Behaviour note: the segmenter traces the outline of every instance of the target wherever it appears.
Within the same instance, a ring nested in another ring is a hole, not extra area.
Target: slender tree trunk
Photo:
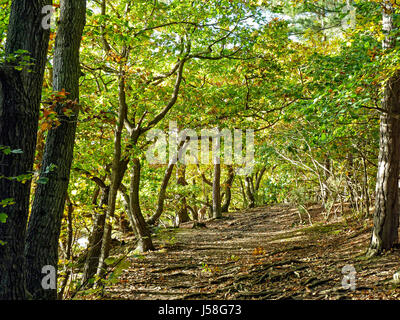
[[[365,212],[367,218],[369,216],[370,200],[368,182],[368,172],[367,163],[365,157],[362,158],[363,162],[363,190],[365,201]]]
[[[222,203],[221,212],[223,213],[228,212],[229,207],[231,200],[232,194],[231,190],[234,178],[234,170],[232,165],[228,165],[228,177],[224,184],[225,190],[225,197],[223,205]]]
[[[156,222],[160,217],[163,211],[165,198],[166,196],[166,190],[170,179],[172,175],[173,169],[175,165],[175,163],[170,163],[165,171],[164,177],[162,183],[160,187],[159,195],[158,196],[157,207],[156,211],[147,221],[148,224],[151,225],[155,224]]]
[[[26,50],[33,64],[19,71],[14,68],[20,62],[6,62],[0,66],[0,146],[9,147],[13,150],[21,150],[22,153],[13,153],[6,155],[0,150],[0,201],[6,199],[13,199],[14,204],[5,207],[0,210],[8,216],[6,223],[0,223],[0,241],[5,242],[0,247],[0,299],[23,299],[27,297],[26,286],[26,278],[24,254],[24,249],[26,234],[26,225],[29,211],[30,183],[22,183],[15,180],[8,180],[3,177],[15,177],[32,172],[35,151],[41,95],[49,36],[49,31],[42,28],[42,8],[46,5],[52,4],[50,0],[13,0],[11,8],[5,52],[5,56],[11,55],[20,50]]]
[[[118,118],[114,134],[114,147],[111,177],[111,183],[109,193],[108,207],[106,212],[105,221],[105,227],[103,235],[101,253],[96,273],[99,278],[104,274],[104,262],[107,258],[109,253],[112,228],[111,218],[113,218],[116,206],[117,193],[126,170],[127,166],[127,160],[121,160],[122,149],[122,134],[127,113],[127,109],[125,87],[125,78],[122,65],[120,66],[119,89],[119,105]]]
[[[170,178],[171,178],[173,170],[180,154],[185,150],[188,145],[189,144],[184,142],[186,141],[182,141],[178,147],[178,151],[176,156],[169,162],[166,170],[165,171],[164,177],[159,191],[156,212],[147,220],[147,224],[152,225],[156,223],[156,222],[160,217],[163,211],[165,198],[166,196],[166,192]]]
[[[353,175],[354,169],[353,171],[354,165],[353,154],[351,153],[349,153],[347,159],[349,168],[348,173],[346,176],[346,183],[348,187],[349,191],[351,207],[354,208],[356,207],[355,202],[356,204],[355,193],[353,189]]]
[[[266,167],[264,165],[257,173],[256,179],[255,190],[256,191],[258,191],[260,187],[261,181],[263,176],[266,171]]]
[[[218,219],[222,218],[221,201],[220,182],[221,168],[221,164],[219,163],[215,163],[214,166],[213,187],[212,189],[213,193],[213,218]]]
[[[66,200],[67,202],[67,243],[66,247],[65,260],[72,263],[71,259],[72,255],[73,232],[73,216],[74,206],[70,199],[68,195]],[[59,292],[58,293],[58,300],[62,300],[65,290],[67,284],[71,273],[71,267],[65,267],[67,268],[66,273],[62,281]]]
[[[245,187],[243,183],[243,181],[241,177],[239,177],[240,184],[241,190],[243,201],[243,206],[245,209],[248,205],[248,203],[246,195]]]
[[[109,187],[105,185],[105,188],[102,188],[100,200],[98,207],[95,213],[95,217],[92,231],[91,235],[89,239],[88,250],[85,262],[83,275],[82,282],[86,282],[96,274],[98,264],[102,246],[102,240],[104,232],[105,224],[105,220],[108,203],[109,195]],[[88,283],[87,286],[89,287],[92,285]]]
[[[129,205],[129,216],[137,238],[138,243],[136,250],[140,252],[145,252],[151,250],[155,250],[152,242],[150,230],[148,228],[142,214],[140,207],[139,193],[140,179],[140,163],[139,159],[135,158],[133,160],[133,166],[131,176],[130,188]]]
[[[57,299],[57,290],[43,289],[41,283],[43,266],[48,265],[54,266],[57,271],[58,259],[58,242],[68,185],[72,160],[78,114],[79,84],[80,71],[79,56],[80,43],[85,22],[86,0],[63,0],[61,4],[61,17],[56,39],[54,59],[53,82],[53,90],[57,92],[63,90],[69,93],[64,101],[57,103],[56,110],[61,124],[57,127],[49,130],[46,143],[41,169],[40,178],[47,180],[42,184],[37,185],[31,215],[29,222],[25,252],[27,263],[27,289],[35,299]],[[73,112],[69,116],[64,114],[65,107]],[[52,165],[56,165],[53,170],[48,170]]]
[[[179,198],[179,202],[180,202],[177,207],[176,218],[175,226],[179,226],[180,223],[184,223],[190,221],[189,215],[188,214],[187,201],[185,196],[180,196]],[[186,166],[183,164],[178,164],[177,167],[177,184],[181,186],[185,186],[188,184],[185,178],[186,170]]]
[[[323,202],[326,203],[328,202],[329,198],[329,191],[328,187],[327,182],[330,176],[330,162],[329,155],[326,155],[325,162],[325,164],[324,165],[326,170],[323,170],[323,176],[322,174],[323,179],[322,188],[321,193],[322,191]],[[335,201],[335,199],[332,200]]]
[[[212,153],[213,163],[214,169],[212,187],[212,213],[214,219],[218,219],[222,218],[221,203],[221,188],[220,184],[221,176],[221,160],[220,155],[221,139],[220,135],[221,131],[218,127],[216,130],[216,135],[212,139],[213,144]]]
[[[390,78],[385,85],[382,107],[385,111],[381,114],[380,121],[380,151],[379,155],[374,218],[374,225],[369,249],[367,253],[370,256],[378,254],[385,250],[391,249],[398,240],[399,211],[398,184],[400,153],[400,122],[397,117],[391,116],[394,114],[400,114],[400,70],[398,70]],[[383,29],[387,35],[383,45],[384,49],[394,48],[394,38],[390,34],[393,29],[393,14],[394,10],[391,2],[385,0],[383,15]]]
[[[249,207],[252,208],[256,206],[256,203],[257,205],[259,201],[258,190],[259,190],[262,178],[266,170],[266,168],[264,165],[261,169],[257,170],[255,176],[253,174],[247,177],[246,176],[247,185],[246,183],[247,188],[247,192],[249,196],[250,202]],[[255,179],[255,184],[254,182]]]
[[[247,176],[245,179],[246,193],[248,198],[250,202],[249,203],[249,208],[254,208],[255,206],[255,199],[253,189],[252,187],[253,183],[253,177],[251,176]]]
[[[199,221],[199,216],[198,212],[199,210],[197,206],[196,205],[192,205],[194,206],[192,207],[188,205],[188,208],[191,213],[192,213],[192,217],[194,221]]]
[[[130,141],[131,146],[135,146],[141,134],[145,132],[161,121],[177,101],[180,86],[182,79],[183,69],[186,59],[184,59],[178,63],[177,76],[172,96],[167,106],[149,122],[147,128],[142,128],[141,125],[146,113],[144,114],[134,128],[127,118],[127,104],[126,99],[124,66],[120,65],[119,90],[119,113],[115,136],[113,165],[109,201],[109,208],[107,212],[105,230],[102,243],[102,251],[96,273],[100,278],[104,270],[104,260],[108,257],[109,247],[109,240],[111,237],[111,230],[112,226],[109,220],[114,215],[117,193],[129,162],[128,156],[121,160],[121,142],[122,130],[125,124],[130,130]],[[134,184],[137,188],[137,199],[131,200],[138,204],[137,208],[134,204],[134,211],[131,210],[130,218],[137,217],[143,219],[143,226],[138,226],[145,234],[146,232],[143,228],[147,228],[139,207],[139,193],[140,171],[140,162],[139,165],[139,175],[134,177],[138,182]],[[138,246],[146,250],[151,250],[153,247],[150,237],[145,236],[142,240],[145,240]],[[128,49],[125,47],[122,54],[123,58],[128,55]],[[108,46],[107,42],[103,35],[103,42],[106,52]],[[105,14],[105,0],[102,3],[102,13]],[[131,177],[131,185],[133,179]],[[116,169],[118,166],[118,172]]]

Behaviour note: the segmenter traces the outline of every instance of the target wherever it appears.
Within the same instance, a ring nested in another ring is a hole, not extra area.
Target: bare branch
[[[72,169],[83,174],[98,185],[99,187],[103,189],[107,187],[103,180],[98,177],[94,176],[93,174],[86,170],[76,167]]]

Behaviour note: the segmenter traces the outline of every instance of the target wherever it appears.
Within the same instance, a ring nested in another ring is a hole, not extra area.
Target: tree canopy
[[[98,293],[100,288],[108,285],[109,270],[117,261],[117,269],[132,249],[138,254],[161,248],[152,242],[169,230],[194,221],[194,226],[223,218],[229,213],[256,207],[288,203],[300,216],[295,225],[314,224],[313,219],[351,218],[370,228],[371,242],[364,245],[370,256],[394,248],[398,241],[398,178],[400,161],[398,84],[400,68],[398,33],[400,7],[395,1],[383,0],[289,0],[151,0],[57,0],[53,1],[31,0],[29,16],[25,20],[22,11],[26,1],[0,0],[0,254],[0,260],[14,252],[15,258],[0,263],[0,272],[11,273],[9,266],[17,261],[29,261],[21,276],[14,275],[0,282],[0,298],[69,299],[82,292]],[[42,265],[53,265],[57,273],[57,288],[49,295],[38,284]],[[50,29],[39,26],[46,13],[42,8],[52,5]],[[130,244],[121,261],[114,258],[123,252],[115,249],[114,242]],[[321,205],[319,218],[310,215],[310,206]],[[21,287],[16,291],[6,289],[10,282]],[[27,37],[32,35],[41,40],[36,45]],[[149,162],[149,155],[162,160]],[[18,234],[13,225],[19,225]]]

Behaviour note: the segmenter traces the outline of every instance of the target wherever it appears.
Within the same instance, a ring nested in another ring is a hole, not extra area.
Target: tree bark
[[[249,205],[248,203],[249,208],[253,208],[255,207],[257,202],[258,202],[258,192],[262,178],[266,170],[267,169],[264,165],[261,169],[257,170],[255,176],[252,174],[248,176],[245,177],[245,179],[246,193],[249,200]],[[255,178],[255,182],[254,184],[254,180]]]
[[[91,235],[89,239],[88,250],[85,262],[82,283],[86,282],[88,287],[90,287],[91,283],[87,283],[89,279],[93,277],[96,273],[99,262],[100,254],[101,254],[102,242],[105,226],[105,220],[108,203],[109,195],[109,186],[105,186],[102,188],[100,201],[98,207],[96,211],[95,216],[93,227]]]
[[[54,266],[57,271],[58,259],[58,242],[68,186],[73,153],[78,114],[80,65],[79,60],[79,52],[83,29],[85,24],[86,0],[63,0],[61,4],[61,12],[59,28],[57,32],[55,47],[53,78],[53,91],[58,92],[64,90],[68,93],[65,100],[57,103],[56,110],[61,124],[57,127],[49,130],[46,143],[40,175],[40,179],[44,178],[48,181],[37,186],[28,227],[25,254],[27,262],[27,289],[33,295],[34,299],[57,299],[57,289],[43,289],[41,283],[43,266],[48,265]],[[65,107],[71,111],[70,115],[65,115]],[[49,170],[51,165],[55,165],[54,170]]]
[[[228,165],[228,177],[224,184],[225,188],[225,196],[224,201],[221,208],[221,212],[223,213],[228,212],[229,206],[231,201],[232,193],[231,191],[232,185],[234,178],[234,170],[232,165]]]
[[[70,199],[70,198],[67,194],[66,202],[67,200],[67,240],[65,256],[64,255],[65,260],[72,263],[71,259],[72,255],[73,233],[73,216],[74,206]],[[71,267],[66,266],[67,270],[65,275],[62,281],[59,292],[58,293],[58,300],[62,300],[69,278],[71,274]]]
[[[327,184],[327,182],[330,176],[330,167],[331,165],[329,155],[326,155],[325,160],[325,165],[324,163],[325,170],[323,170],[323,175],[322,173],[323,180],[321,192],[321,196],[323,199],[323,203],[327,203],[329,198],[329,190]],[[335,201],[335,199],[332,200]]]
[[[188,213],[187,202],[186,197],[181,195],[180,197],[179,195],[179,202],[180,202],[177,207],[176,218],[175,226],[179,226],[180,223],[184,223],[190,221],[190,219]],[[188,184],[185,178],[186,170],[186,166],[183,164],[177,164],[176,169],[177,167],[177,184],[182,186],[186,186]]]
[[[156,222],[160,217],[163,211],[165,198],[166,196],[166,190],[173,171],[175,165],[178,160],[180,154],[182,154],[188,145],[189,144],[184,142],[186,141],[182,141],[179,145],[177,155],[169,162],[166,170],[165,171],[164,177],[159,191],[156,212],[147,220],[147,224],[152,225],[156,223]]]
[[[249,200],[249,208],[254,208],[255,206],[255,201],[253,183],[253,177],[251,176],[246,176],[245,179],[246,193]]]
[[[256,177],[255,191],[258,191],[259,190],[262,178],[266,170],[266,168],[264,165],[258,172],[257,170]]]
[[[218,163],[214,163],[214,167],[213,184],[212,190],[213,200],[212,198],[213,203],[212,210],[214,219],[218,219],[222,218],[221,201],[221,192],[220,183],[221,169],[221,165],[218,161]]]
[[[173,169],[175,165],[175,163],[170,163],[165,171],[164,177],[162,183],[160,187],[157,204],[157,208],[155,213],[147,220],[148,225],[152,225],[156,223],[160,217],[163,211],[165,198],[166,196],[166,190],[170,179],[172,175]]]
[[[398,198],[398,183],[400,152],[400,127],[399,120],[392,117],[386,113],[383,113],[380,118],[380,148],[376,189],[374,223],[369,251],[367,255],[375,255],[391,248],[398,240],[399,209]],[[400,104],[398,98],[400,95],[400,70],[387,83],[385,91],[384,106],[392,112],[400,113]]]
[[[385,250],[391,249],[398,242],[399,209],[398,188],[398,184],[400,153],[400,121],[392,114],[400,114],[400,70],[397,70],[389,79],[385,85],[382,109],[386,111],[382,113],[380,119],[380,149],[378,163],[374,219],[374,225],[369,249],[366,255],[371,256],[379,254]],[[384,49],[389,49],[394,47],[394,38],[390,34],[393,29],[393,6],[389,1],[385,1],[383,15],[383,29],[386,34],[386,38],[383,44]]]
[[[103,235],[101,252],[96,274],[101,277],[104,271],[104,264],[109,254],[112,228],[111,218],[113,218],[116,206],[116,201],[118,190],[119,189],[124,175],[127,168],[128,160],[121,160],[122,148],[122,134],[127,113],[127,109],[125,87],[125,79],[122,66],[120,66],[119,89],[119,107],[117,123],[115,127],[114,138],[114,146],[112,166],[111,177],[111,181],[109,193],[108,206],[105,217],[105,226]]]
[[[243,201],[243,206],[245,209],[248,205],[248,203],[246,195],[245,187],[243,183],[243,181],[241,177],[239,177],[240,184],[241,190]]]
[[[24,247],[26,235],[26,225],[29,211],[30,183],[22,183],[9,178],[27,174],[32,171],[34,159],[42,87],[49,37],[49,31],[42,28],[42,7],[51,4],[51,0],[13,0],[11,8],[5,52],[5,56],[12,55],[19,50],[26,50],[34,65],[25,67],[20,71],[14,68],[20,62],[6,62],[0,66],[0,146],[9,147],[13,150],[19,150],[23,153],[11,153],[7,156],[0,150],[0,201],[6,199],[13,199],[14,203],[1,209],[8,217],[6,223],[0,223],[0,240],[5,243],[0,246],[0,299],[23,299],[27,298],[26,285],[26,277],[24,255]]]
[[[368,170],[367,163],[365,157],[362,158],[363,162],[363,189],[365,205],[365,215],[367,218],[370,214],[369,215],[370,203],[369,189],[368,184]]]
[[[134,158],[130,184],[129,207],[129,216],[136,235],[138,241],[136,250],[140,252],[145,252],[151,250],[155,250],[152,242],[150,230],[148,228],[142,214],[140,206],[139,194],[140,180],[140,162],[138,158]]]

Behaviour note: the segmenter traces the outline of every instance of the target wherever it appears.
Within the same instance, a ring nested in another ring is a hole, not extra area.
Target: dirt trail
[[[363,227],[361,222],[337,218],[326,223],[322,222],[321,208],[315,207],[310,208],[313,225],[300,225],[297,211],[287,206],[281,205],[272,207],[264,207],[227,214],[221,221],[208,221],[205,228],[192,228],[193,224],[189,223],[178,229],[171,229],[161,232],[155,243],[158,250],[142,256],[130,256],[127,260],[129,267],[122,272],[117,283],[105,288],[104,299],[276,299],[397,299],[400,295],[400,288],[394,286],[391,280],[394,272],[400,268],[399,251],[395,251],[378,258],[366,259],[363,255],[367,247],[371,228],[369,222]],[[342,289],[342,268],[346,265],[354,265],[356,272],[356,287],[355,291]]]

